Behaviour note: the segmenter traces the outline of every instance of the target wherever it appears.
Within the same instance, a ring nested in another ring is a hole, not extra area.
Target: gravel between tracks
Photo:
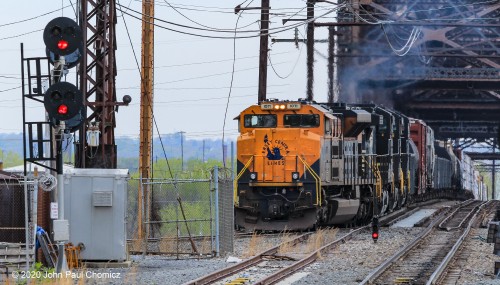
[[[320,261],[309,266],[300,271],[308,275],[292,282],[283,282],[279,284],[358,284],[373,269],[416,236],[422,230],[419,228],[381,228],[381,235],[377,243],[373,243],[369,230],[357,236],[328,253],[323,255]],[[85,284],[181,284],[230,265],[225,258],[175,260],[177,259],[157,256],[131,256],[133,262],[131,268],[113,269],[88,269],[94,272],[120,272],[120,278],[114,279],[87,279]],[[493,244],[485,243],[487,229],[477,229],[466,242],[466,246],[473,251],[465,262],[460,284],[500,284],[500,280],[493,280],[493,273],[494,261],[500,261],[500,257],[493,255]],[[235,239],[235,251],[241,253],[235,256],[242,258],[248,255],[250,238]],[[281,237],[269,237],[259,244],[259,251],[281,242]],[[338,237],[347,232],[344,228],[337,233]]]
[[[305,268],[292,280],[278,283],[281,284],[358,284],[372,270],[421,232],[421,228],[384,228],[380,232],[380,237],[377,243],[373,243],[369,229],[357,235],[350,240],[327,253],[324,253],[319,261]],[[131,268],[103,269],[87,269],[94,273],[120,273],[119,278],[87,278],[83,284],[160,284],[175,285],[184,283],[233,264],[226,262],[227,257],[202,259],[185,259],[177,260],[173,257],[157,256],[149,256],[143,257],[139,256],[131,256],[132,264]],[[493,255],[493,244],[486,244],[487,229],[475,229],[466,241],[466,247],[471,252],[461,266],[462,274],[459,284],[500,284],[500,280],[493,280],[494,261],[500,261],[500,256]],[[233,256],[243,259],[283,242],[283,237],[277,236],[264,236],[253,240],[249,237],[235,239],[235,252]],[[350,230],[340,228],[336,236],[341,237]]]

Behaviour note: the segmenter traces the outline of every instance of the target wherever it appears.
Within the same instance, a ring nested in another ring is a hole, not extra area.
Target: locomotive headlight
[[[280,106],[279,108],[279,105],[275,105],[274,108],[277,110],[279,110]]]
[[[292,179],[294,180],[298,180],[299,178],[299,173],[297,172],[292,172]]]
[[[252,180],[256,180],[257,178],[257,173],[255,172],[251,172],[250,175],[250,179]]]
[[[283,104],[278,107],[282,110],[284,110],[286,106]]]

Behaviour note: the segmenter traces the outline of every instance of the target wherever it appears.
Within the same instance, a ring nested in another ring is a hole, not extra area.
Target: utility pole
[[[334,64],[335,54],[335,39],[334,41],[335,33],[335,28],[332,26],[328,28],[329,33],[328,44],[328,103],[333,103],[336,101],[334,89],[336,80],[334,76],[335,76],[334,72],[335,68]]]
[[[205,140],[203,140],[203,144],[202,157],[202,161],[204,164],[205,160]]]
[[[145,182],[149,182],[151,177],[151,159],[152,137],[153,111],[153,87],[154,47],[154,0],[142,0],[142,34],[141,57],[141,81],[140,136],[140,145],[139,172],[141,176],[141,180]],[[138,199],[138,238],[142,240],[144,232],[147,232],[148,228],[144,229],[143,220],[149,218],[150,188],[149,183],[146,183],[142,188],[139,184]],[[145,192],[141,194],[141,188]],[[144,218],[142,215],[143,211],[145,214]]]
[[[268,54],[269,32],[269,20],[270,4],[270,0],[262,0],[261,7],[241,7],[241,4],[236,6],[234,9],[235,15],[245,10],[261,10],[261,18],[260,41],[259,64],[259,78],[258,99],[258,103],[266,100],[267,94],[267,70]]]
[[[314,21],[310,20],[314,18],[314,8],[315,0],[307,0],[307,19],[312,22],[308,22],[307,29],[307,100],[312,101],[314,97],[313,91],[314,73]]]
[[[266,101],[267,95],[267,66],[268,58],[269,26],[269,18],[270,4],[270,0],[262,0],[261,7],[262,7],[261,14],[260,46],[259,63],[259,79],[258,98],[258,102]]]

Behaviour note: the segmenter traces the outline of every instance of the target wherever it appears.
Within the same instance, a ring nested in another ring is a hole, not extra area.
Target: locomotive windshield
[[[318,127],[320,124],[320,119],[318,114],[288,114],[284,115],[284,126],[293,127]]]
[[[257,114],[255,115],[245,115],[244,118],[244,127],[247,128],[260,128],[275,127],[277,126],[277,122],[276,115],[270,114]]]

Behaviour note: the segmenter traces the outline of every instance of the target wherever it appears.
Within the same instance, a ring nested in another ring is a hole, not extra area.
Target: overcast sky
[[[154,109],[159,131],[163,134],[184,131],[187,139],[221,138],[225,111],[228,99],[233,59],[233,39],[217,39],[183,34],[155,26],[155,38]],[[24,43],[26,57],[44,56],[45,48],[42,35],[44,26],[53,18],[60,16],[75,18],[73,7],[76,1],[39,0],[3,1],[0,23],[0,54],[1,58],[0,73],[0,133],[22,132],[22,114],[20,56],[20,42]],[[121,13],[118,9],[117,38],[117,99],[127,94],[133,96],[130,107],[121,107],[117,116],[116,136],[137,136],[139,132],[139,92],[140,76],[135,62],[132,45],[140,63],[141,44],[141,21]],[[196,28],[192,29],[175,26],[157,21],[162,26],[183,32],[212,37],[232,37],[234,33],[211,32],[200,29],[234,30],[238,17],[233,11],[243,0],[221,0],[217,1],[197,0],[174,0],[170,1],[156,0],[155,16],[163,20]],[[306,48],[303,43],[297,49],[293,43],[277,43],[273,45],[270,40],[270,51],[273,67],[268,68],[268,97],[293,100],[306,97]],[[229,101],[225,130],[228,137],[236,137],[237,125],[233,118],[246,107],[257,102],[259,38],[254,37],[249,39],[236,39],[236,60],[233,87]],[[271,29],[283,29],[282,18],[305,19],[305,0],[271,0]],[[315,100],[327,101],[326,60],[319,55],[327,53],[327,44],[316,44],[315,85]],[[255,32],[239,33],[236,36],[256,36],[259,28],[260,10],[250,10],[243,13],[238,23],[239,30]],[[27,110],[29,120],[43,120],[44,109],[41,103],[29,103]],[[135,11],[141,11],[141,0],[121,0],[116,2]],[[334,5],[325,3],[317,7],[316,16],[327,13]],[[273,34],[273,38],[293,38],[294,29]],[[327,37],[325,28],[319,28],[316,33],[316,39]],[[247,1],[243,6],[259,7],[261,0]],[[305,25],[299,27],[299,38],[305,38]],[[125,19],[132,42],[131,47],[124,23]],[[67,78],[74,81],[75,73],[73,68]],[[330,14],[324,18],[330,22],[334,14]],[[299,22],[288,22],[288,28]],[[141,17],[132,11],[122,8],[129,13]]]

